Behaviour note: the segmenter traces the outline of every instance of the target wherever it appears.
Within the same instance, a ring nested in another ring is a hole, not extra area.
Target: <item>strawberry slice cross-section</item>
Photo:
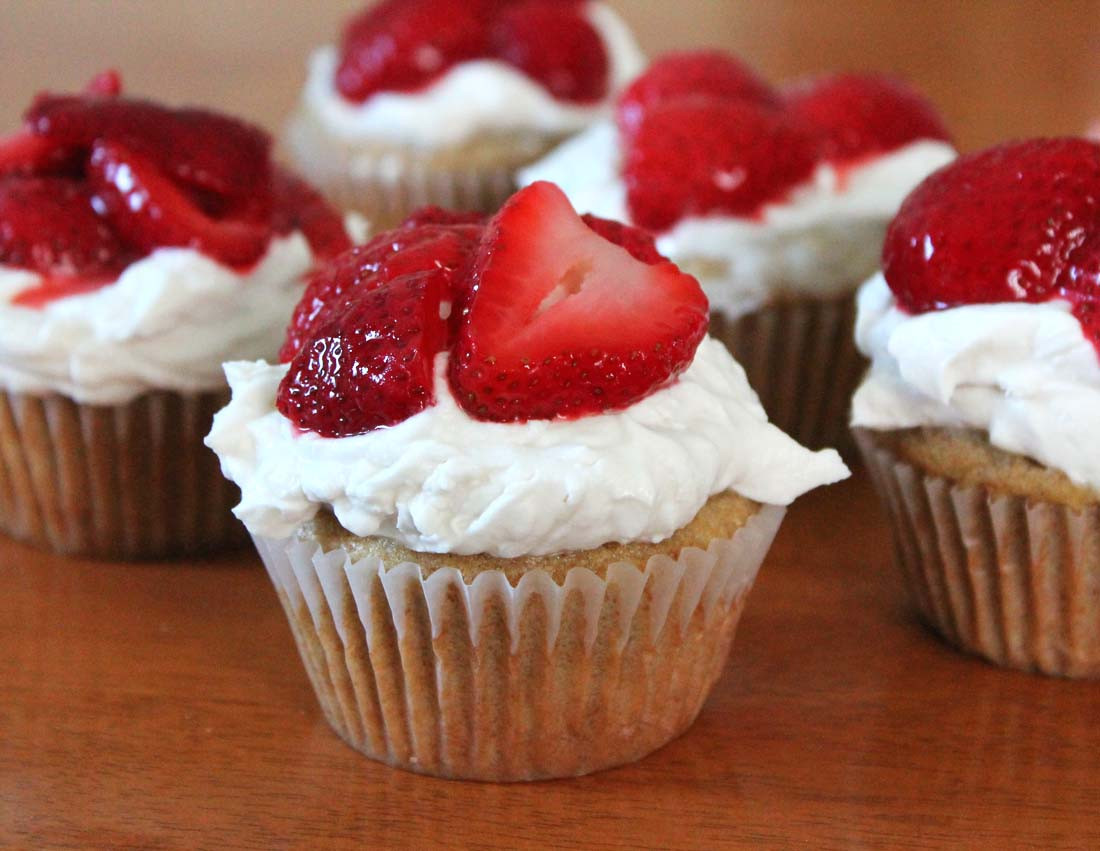
[[[518,192],[489,223],[473,268],[470,294],[462,313],[450,368],[451,387],[460,405],[475,418],[504,422],[577,417],[627,407],[671,380],[689,366],[708,325],[708,303],[696,280],[666,261],[644,262],[623,247],[605,239],[576,214],[560,188],[541,181]]]

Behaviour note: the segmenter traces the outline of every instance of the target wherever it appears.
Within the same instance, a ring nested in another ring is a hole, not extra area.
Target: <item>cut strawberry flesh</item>
[[[1069,300],[1089,337],[1100,349],[1100,326],[1095,307],[1100,298],[1100,146],[1085,139],[1038,139],[1005,145],[964,157],[930,176],[907,198],[887,232],[883,256],[884,275],[902,308],[917,313],[969,304],[1008,302],[1043,302],[1057,297]]]
[[[652,265],[636,260],[628,251],[600,237],[573,210],[561,190],[549,183],[535,183],[516,194],[489,224],[473,272],[471,294],[463,313],[450,372],[456,398],[466,411],[477,418],[502,421],[575,417],[629,406],[687,368],[707,328],[708,304],[696,281],[667,262]]]
[[[160,173],[153,163],[115,143],[105,141],[94,144],[89,163],[89,179],[104,215],[127,242],[146,252],[165,246],[191,247],[205,252],[231,266],[246,266],[256,261],[265,251],[270,235],[269,228],[246,221],[216,220],[208,216],[178,187]]]

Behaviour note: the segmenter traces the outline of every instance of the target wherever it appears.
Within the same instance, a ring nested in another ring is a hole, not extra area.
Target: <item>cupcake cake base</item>
[[[12,537],[60,553],[111,559],[153,559],[215,551],[247,543],[247,533],[230,511],[240,496],[236,487],[222,477],[217,457],[202,444],[215,412],[226,403],[228,393],[220,391],[190,395],[167,392],[148,393],[128,403],[114,406],[83,405],[61,395],[37,396],[13,393],[0,393],[0,531]]]
[[[856,440],[891,519],[896,559],[912,597],[923,618],[950,643],[999,665],[1068,677],[1100,677],[1100,505],[1095,498],[1060,474],[1021,457],[999,451],[974,434],[933,429],[904,432],[876,432],[856,428]]]
[[[848,457],[855,453],[847,423],[850,400],[866,368],[866,361],[854,345],[855,295],[851,293],[829,299],[783,298],[733,319],[718,311],[711,314],[710,334],[722,341],[745,370],[751,386],[756,389],[771,422],[809,448],[835,447]]]
[[[723,667],[747,594],[785,511],[725,494],[712,498],[690,525],[660,545],[609,545],[595,550],[519,560],[415,553],[383,539],[349,537],[328,517],[320,517],[287,541],[255,540],[277,590],[326,719],[344,740],[369,757],[408,770],[445,777],[497,781],[519,781],[579,775],[634,761],[667,743],[690,727]]]

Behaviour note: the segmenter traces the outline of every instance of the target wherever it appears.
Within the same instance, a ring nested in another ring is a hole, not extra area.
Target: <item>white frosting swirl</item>
[[[846,292],[878,265],[884,230],[905,196],[928,174],[955,159],[955,150],[944,141],[922,140],[842,170],[828,163],[821,163],[807,182],[795,188],[784,201],[767,204],[756,219],[719,215],[686,218],[657,238],[658,250],[699,279],[714,309],[732,317],[751,311],[777,292],[810,293],[826,297]],[[603,121],[565,143],[541,161],[520,172],[521,185],[543,179],[559,184],[578,211],[629,222],[626,187],[621,177],[620,137],[612,122]]]
[[[86,404],[122,404],[147,391],[159,389],[194,392],[225,386],[221,365],[224,360],[275,355],[285,331],[286,321],[302,292],[302,277],[312,264],[312,254],[304,237],[299,233],[273,238],[264,257],[250,270],[241,274],[192,249],[162,248],[128,266],[117,280],[91,292],[58,298],[36,309],[12,304],[15,295],[40,283],[37,273],[0,265],[0,384],[12,391],[42,395],[56,391]]]
[[[882,431],[925,426],[968,427],[986,431],[992,444],[1062,471],[1077,483],[1100,489],[1100,356],[1065,301],[970,305],[912,315],[900,309],[881,273],[864,284],[858,297],[857,344],[872,360],[872,368],[853,399],[852,424]]]
[[[625,22],[606,4],[595,2],[587,4],[585,15],[601,37],[609,59],[609,98],[594,105],[582,105],[556,99],[540,84],[504,62],[487,59],[458,63],[424,89],[412,92],[378,92],[362,103],[349,102],[335,89],[334,78],[339,62],[339,50],[334,46],[321,47],[312,54],[300,108],[336,138],[348,142],[382,142],[432,149],[456,146],[486,132],[534,131],[555,137],[577,131],[608,112],[611,97],[644,68],[645,59]]]
[[[764,503],[787,504],[809,489],[848,477],[848,471],[834,450],[808,451],[769,423],[742,370],[718,341],[703,340],[690,367],[674,382],[624,410],[577,419],[504,424],[472,420],[453,400],[446,377],[446,353],[436,359],[435,405],[397,425],[353,437],[327,438],[300,432],[275,409],[276,391],[287,366],[247,361],[225,365],[234,398],[216,417],[207,444],[219,455],[224,473],[242,488],[242,501],[234,511],[254,535],[284,538],[326,505],[352,534],[387,536],[414,550],[509,557],[593,548],[611,541],[661,541],[689,523],[710,496],[730,489]]]

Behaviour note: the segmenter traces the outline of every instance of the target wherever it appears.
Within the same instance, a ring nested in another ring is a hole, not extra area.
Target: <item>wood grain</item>
[[[812,494],[792,510],[754,591],[727,669],[696,725],[683,737],[637,765],[575,780],[513,786],[450,782],[406,774],[368,761],[339,741],[322,720],[273,590],[253,554],[200,563],[120,566],[48,557],[12,543],[0,544],[0,826],[0,847],[230,848],[483,847],[687,848],[750,847],[1085,847],[1100,842],[1100,724],[1100,686],[1000,670],[950,650],[916,622],[894,581],[884,523],[863,477],[852,483]]]

